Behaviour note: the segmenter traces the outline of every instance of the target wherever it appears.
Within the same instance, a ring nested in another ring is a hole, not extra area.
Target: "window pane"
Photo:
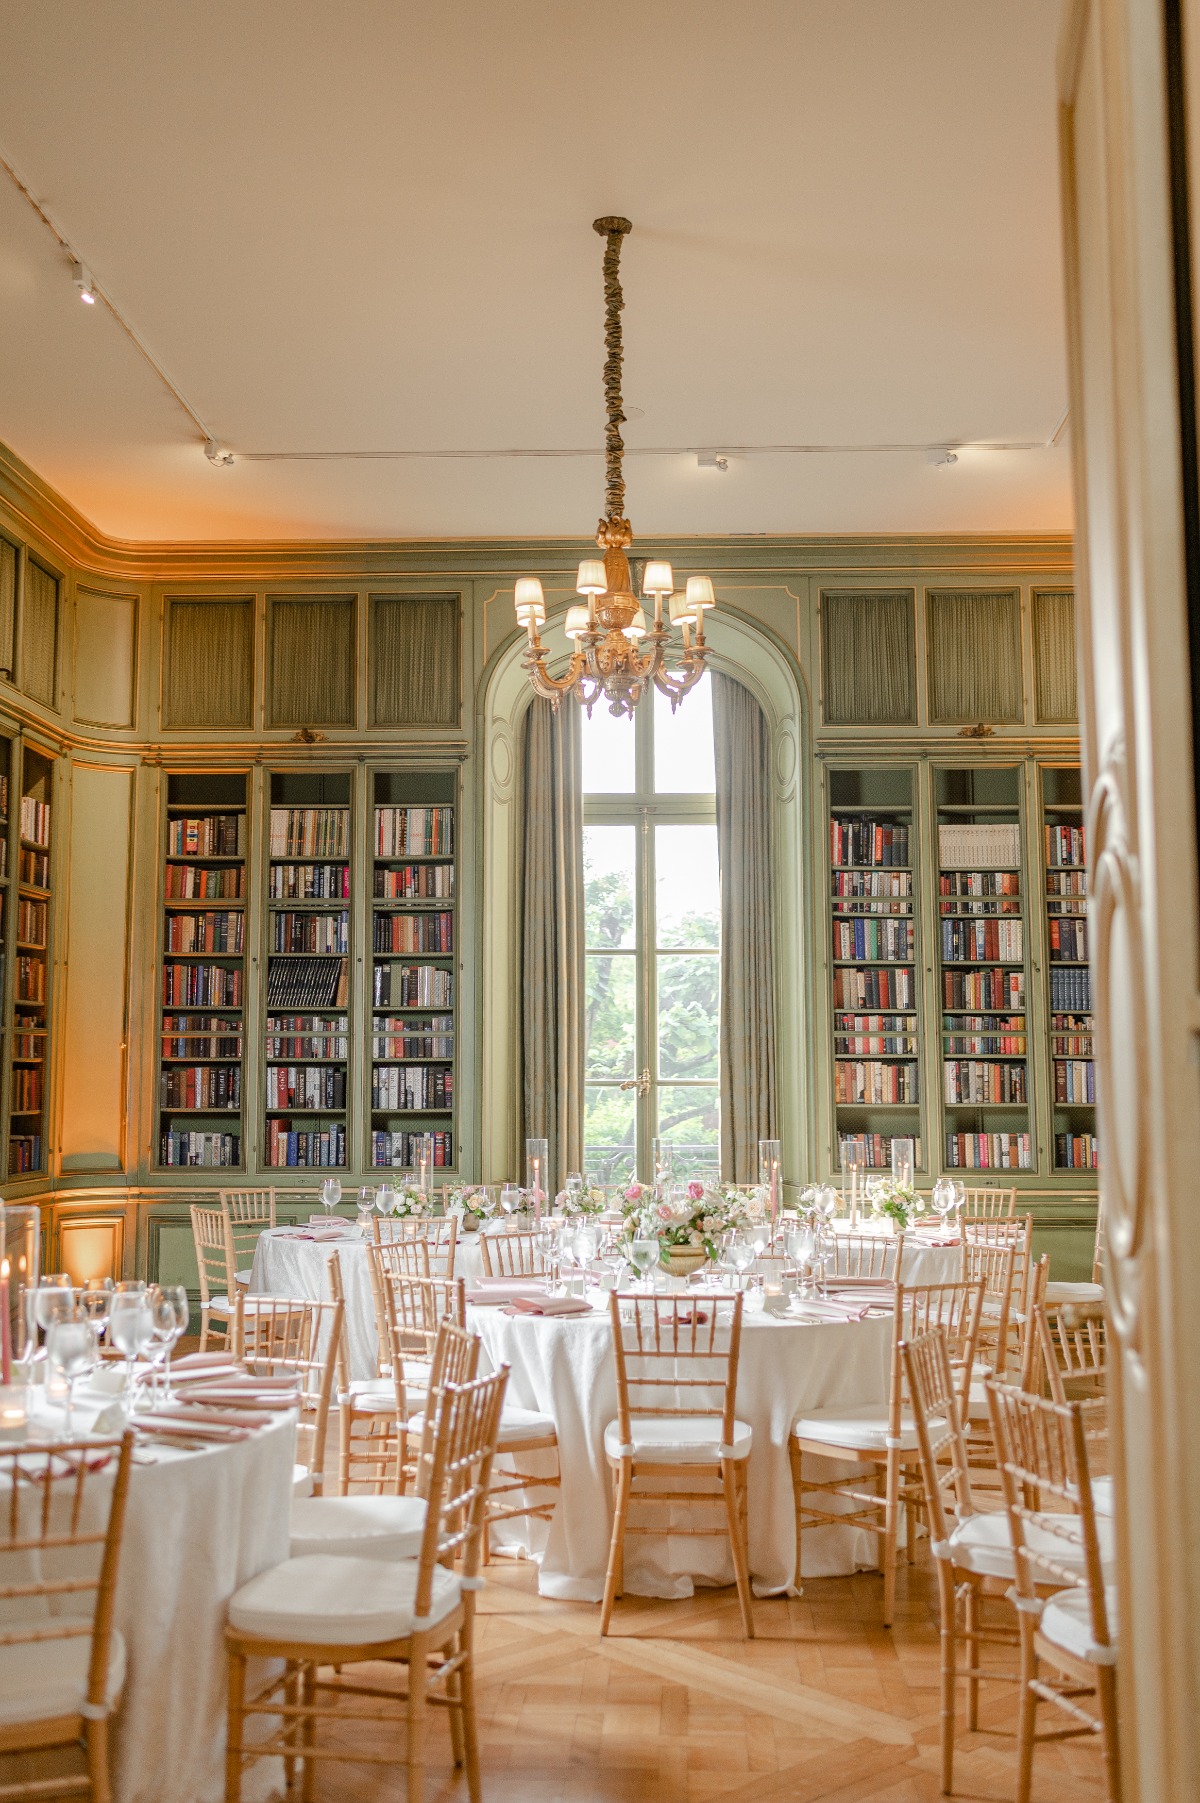
[[[582,785],[584,793],[632,793],[635,788],[635,735],[633,719],[627,716],[614,717],[609,712],[606,704],[600,701],[590,719],[584,709],[581,722],[582,744]]]
[[[635,1074],[636,1052],[635,1010],[636,962],[632,954],[611,956],[589,954],[586,959],[586,1075],[590,1077],[606,1076],[627,1079]]]
[[[636,826],[631,825],[590,825],[585,827],[583,838],[584,864],[585,936],[587,946],[597,948],[635,945]]]
[[[671,1142],[675,1150],[673,1161],[675,1174],[682,1177],[699,1168],[711,1169],[719,1163],[719,1092],[715,1085],[691,1087],[664,1085],[658,1089],[659,1135]]]
[[[657,942],[660,946],[719,945],[720,891],[716,825],[659,826],[655,830],[655,852],[657,899]]]
[[[656,689],[653,696],[655,789],[659,792],[715,793],[715,771],[711,687],[710,679],[706,674],[672,714],[670,700]]]
[[[636,1172],[636,1100],[634,1092],[588,1085],[585,1089],[585,1131],[584,1165],[586,1175],[593,1183],[606,1184],[629,1181]]]
[[[716,1078],[718,1074],[719,1022],[719,958],[711,954],[670,954],[657,957],[658,993],[659,1075],[664,1078]]]

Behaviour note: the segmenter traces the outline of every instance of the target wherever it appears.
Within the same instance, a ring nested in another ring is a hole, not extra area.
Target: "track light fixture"
[[[72,270],[74,283],[78,290],[81,301],[90,306],[95,304],[96,297],[90,272],[80,261],[76,260],[72,262]]]
[[[215,439],[210,437],[204,443],[204,454],[208,461],[215,467],[231,467],[235,461],[234,452],[223,446]]]

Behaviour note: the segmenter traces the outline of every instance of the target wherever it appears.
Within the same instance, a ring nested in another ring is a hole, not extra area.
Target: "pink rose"
[[[695,1181],[691,1181],[687,1187],[687,1193],[690,1200],[697,1201],[702,1200],[704,1192],[702,1183]]]
[[[632,1182],[625,1192],[625,1199],[631,1202],[637,1202],[641,1197],[643,1193],[643,1189],[639,1182]]]

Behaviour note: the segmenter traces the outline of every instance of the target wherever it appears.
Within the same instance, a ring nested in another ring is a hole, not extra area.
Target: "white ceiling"
[[[188,403],[238,460],[222,471],[204,461],[199,432],[104,306],[81,306],[64,251],[11,180],[0,172],[0,437],[107,534],[142,539],[588,535],[603,502],[601,242],[589,228],[597,213],[626,212],[626,401],[644,413],[625,429],[628,447],[912,446],[908,449],[733,454],[727,474],[697,468],[694,455],[630,456],[628,509],[639,534],[1020,531],[1070,527],[1069,451],[1048,444],[1066,409],[1055,138],[1054,66],[1059,0],[507,0],[405,5],[401,0],[7,0],[0,74],[0,148]],[[259,461],[269,453],[420,453],[377,460]],[[438,457],[433,454],[588,449],[587,457]],[[954,468],[931,468],[922,446],[965,443]]]

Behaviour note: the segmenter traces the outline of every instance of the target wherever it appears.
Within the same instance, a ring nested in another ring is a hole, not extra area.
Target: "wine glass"
[[[746,1233],[739,1231],[733,1235],[729,1248],[729,1259],[738,1278],[739,1288],[745,1275],[758,1256],[758,1252],[752,1232]]]
[[[42,1279],[33,1294],[34,1316],[37,1325],[46,1337],[55,1320],[64,1317],[71,1312],[73,1305],[73,1292],[68,1275],[52,1275]],[[46,1357],[45,1346],[32,1356],[40,1361]]]
[[[65,1432],[68,1438],[73,1434],[73,1396],[75,1383],[79,1377],[94,1370],[99,1358],[99,1347],[95,1328],[87,1315],[80,1310],[72,1309],[53,1318],[47,1333],[46,1346],[48,1367],[65,1380],[67,1390]]]
[[[584,1192],[584,1180],[582,1174],[577,1172],[569,1172],[565,1178],[564,1187],[570,1211],[576,1212],[583,1198]]]
[[[112,1278],[103,1277],[88,1279],[81,1285],[77,1294],[77,1304],[92,1322],[98,1337],[102,1338],[107,1325],[114,1285]]]
[[[386,1181],[375,1191],[375,1206],[381,1215],[388,1218],[395,1214],[398,1206],[398,1194],[394,1187]]]
[[[629,1260],[638,1276],[646,1280],[647,1288],[653,1288],[652,1274],[660,1262],[660,1247],[657,1239],[638,1238],[633,1241],[629,1249]]]
[[[328,1216],[332,1216],[333,1212],[340,1202],[342,1194],[342,1186],[340,1180],[336,1178],[326,1178],[322,1183],[320,1192],[321,1200],[326,1210]]]
[[[584,1277],[584,1287],[586,1291],[589,1269],[599,1250],[600,1234],[595,1226],[582,1226],[576,1229],[573,1238],[573,1248],[576,1261]]]
[[[536,1229],[536,1243],[549,1277],[549,1285],[551,1292],[556,1292],[558,1287],[559,1243],[559,1233],[558,1224],[549,1217],[542,1217]]]
[[[375,1209],[375,1191],[372,1186],[364,1185],[359,1190],[357,1200],[358,1217],[360,1230],[364,1238],[370,1237],[370,1221]]]
[[[125,1358],[126,1396],[132,1407],[136,1360],[150,1345],[154,1338],[154,1319],[149,1295],[144,1288],[140,1290],[123,1290],[115,1293],[110,1307],[109,1326],[109,1341]]]
[[[931,1198],[933,1208],[944,1228],[956,1205],[954,1181],[943,1176],[935,1182],[932,1188]]]
[[[810,1270],[816,1248],[816,1234],[810,1226],[802,1225],[789,1231],[786,1241],[786,1250],[796,1266],[801,1286],[806,1287],[806,1270]]]
[[[520,1210],[522,1197],[520,1187],[512,1183],[506,1183],[501,1187],[500,1198],[500,1205],[505,1216],[510,1217]]]
[[[156,1352],[153,1361],[157,1370],[161,1361],[164,1399],[169,1401],[171,1397],[170,1358],[175,1345],[188,1327],[189,1309],[186,1288],[178,1285],[156,1285],[148,1293],[153,1325],[153,1337],[160,1351]]]

